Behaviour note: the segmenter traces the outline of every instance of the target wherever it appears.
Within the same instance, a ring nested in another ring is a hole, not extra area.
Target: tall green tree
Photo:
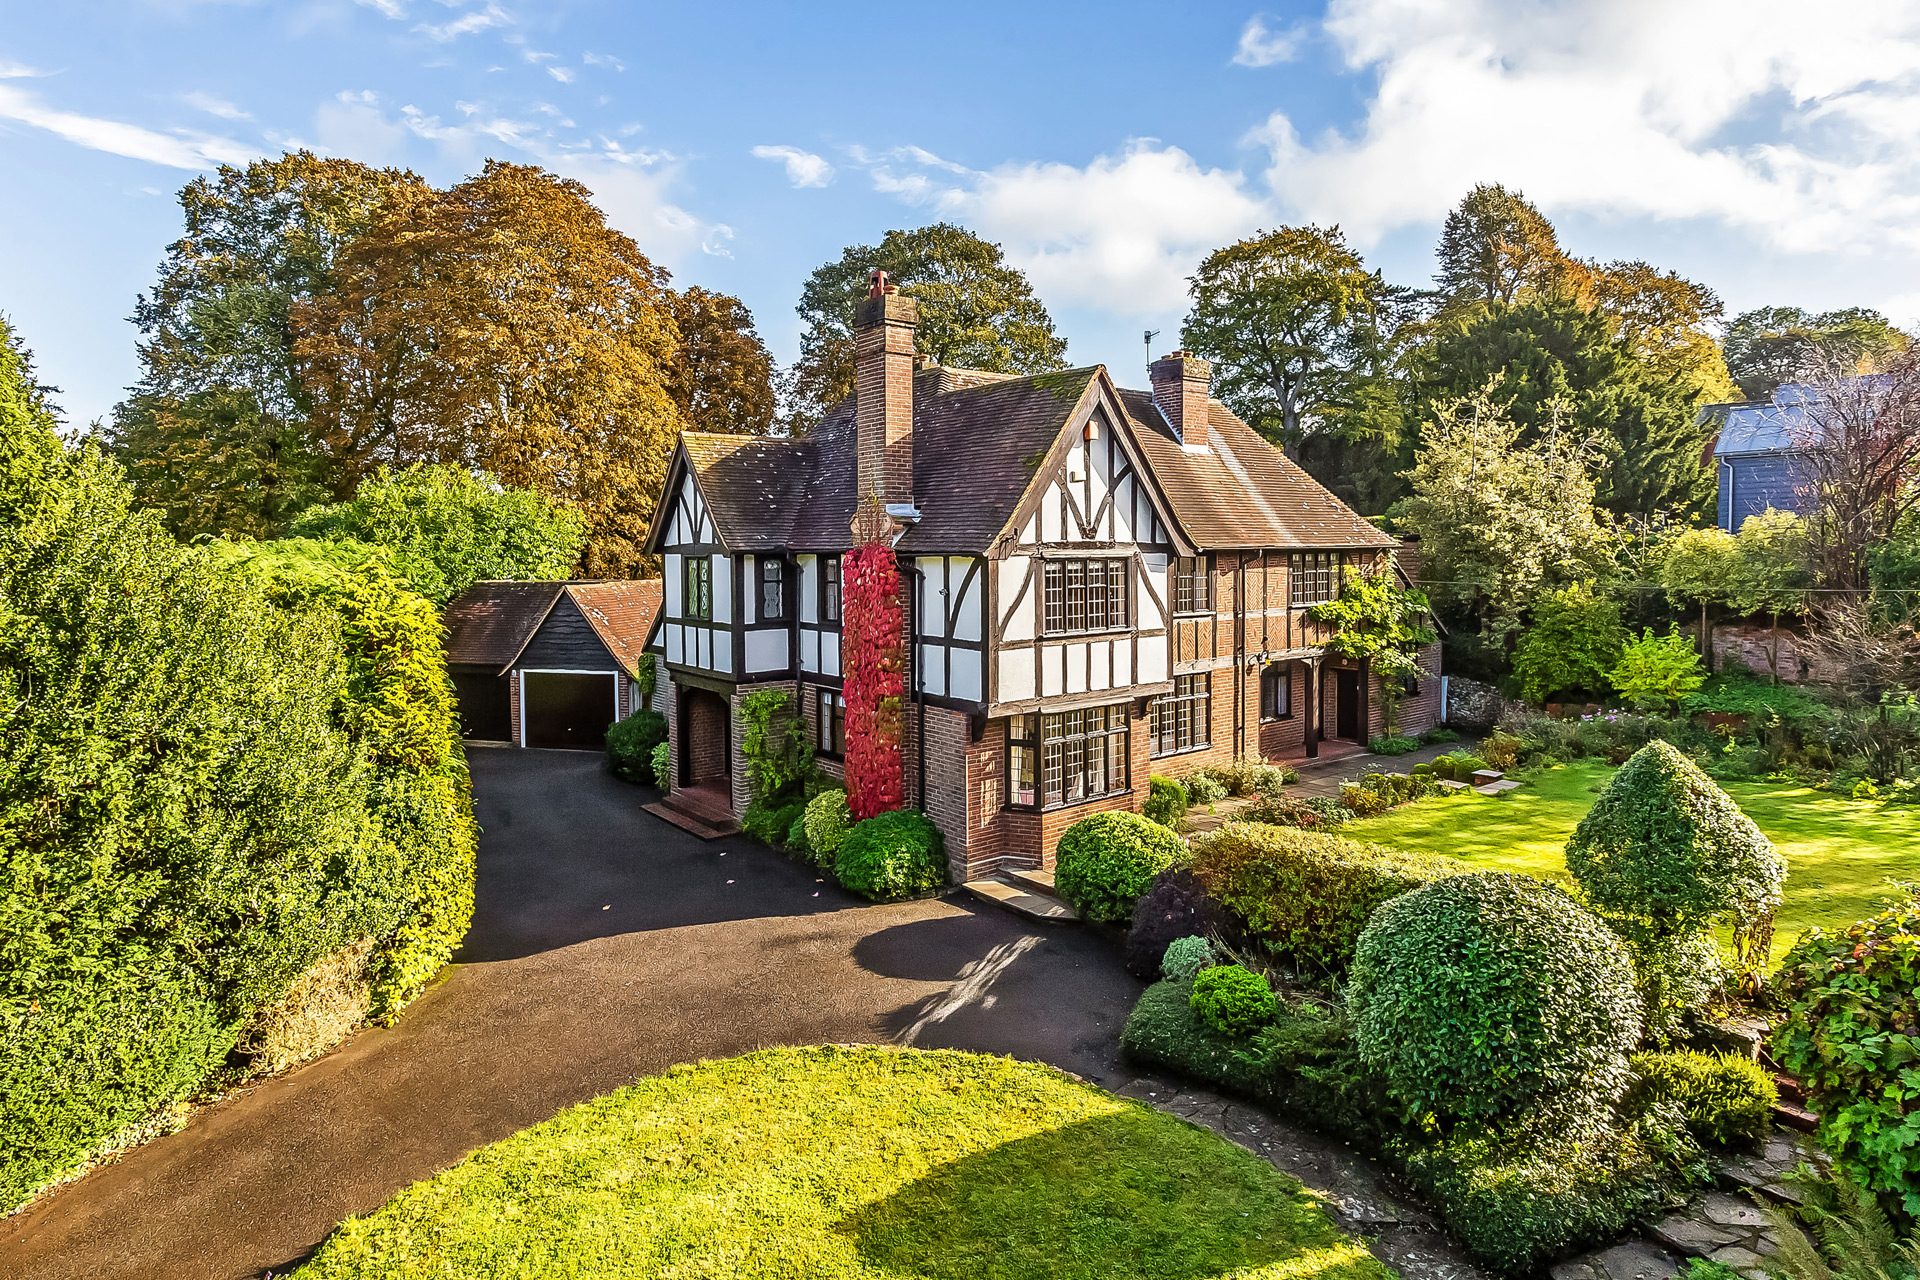
[[[679,340],[667,369],[667,391],[692,430],[763,435],[772,429],[776,412],[773,360],[756,330],[751,312],[739,299],[693,286],[669,294],[669,303]]]
[[[1568,266],[1552,224],[1521,193],[1498,184],[1479,184],[1445,217],[1438,249],[1437,283],[1453,309],[1468,308],[1477,303],[1512,304],[1544,292],[1557,292],[1564,282]]]
[[[118,406],[106,435],[144,502],[159,509],[175,533],[269,536],[294,512],[334,488],[334,466],[308,434],[312,404],[295,366],[290,316],[296,302],[334,290],[342,253],[386,214],[396,196],[427,190],[416,174],[298,152],[195,179],[179,192],[185,233],[169,247],[153,291],[138,297],[133,318],[143,337],[138,348],[144,374],[129,399]]]
[[[396,474],[383,469],[362,483],[348,502],[311,508],[296,518],[289,529],[292,537],[351,541],[387,549],[389,566],[408,586],[442,607],[479,580],[541,580],[570,577],[586,539],[586,519],[577,511],[532,489],[504,486],[488,475],[445,466],[416,466]]]
[[[1609,564],[1618,536],[1594,503],[1595,447],[1567,426],[1565,406],[1551,401],[1544,430],[1529,434],[1510,415],[1496,380],[1473,395],[1435,405],[1422,427],[1415,465],[1408,473],[1412,494],[1403,505],[1400,523],[1423,539],[1424,575],[1444,583],[1437,593],[1473,616],[1487,638],[1504,646],[1518,630],[1526,614],[1550,591],[1600,577]]]
[[[1564,403],[1573,434],[1597,442],[1603,464],[1597,494],[1600,503],[1618,514],[1700,508],[1712,494],[1712,475],[1704,463],[1705,436],[1696,420],[1700,391],[1675,377],[1664,376],[1617,338],[1616,326],[1602,311],[1585,307],[1569,293],[1535,297],[1510,306],[1496,304],[1444,329],[1421,357],[1421,390],[1427,401],[1445,403],[1473,395],[1497,375],[1500,383],[1492,393],[1528,440],[1538,438],[1551,420],[1549,404]]]
[[[1784,383],[1880,371],[1910,347],[1911,336],[1894,327],[1879,311],[1858,307],[1812,314],[1798,307],[1762,307],[1742,313],[1729,322],[1723,342],[1724,362],[1747,400],[1765,401]]]
[[[1006,263],[1001,247],[947,222],[916,229],[889,231],[879,245],[849,245],[838,260],[820,266],[809,276],[796,309],[803,322],[800,356],[792,370],[790,415],[798,425],[808,425],[852,391],[854,372],[853,319],[869,288],[869,272],[876,267],[920,306],[916,349],[941,363],[1006,373],[1041,373],[1064,367],[1065,341],[1055,333],[1053,321],[1022,271]]]

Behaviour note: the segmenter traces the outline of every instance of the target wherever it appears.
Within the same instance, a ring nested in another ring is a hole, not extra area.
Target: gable
[[[481,668],[496,673],[505,670],[526,645],[566,586],[560,582],[484,581],[472,585],[449,605],[442,620],[446,631],[445,655],[448,666]]]
[[[514,669],[617,672],[623,668],[570,594],[563,592],[513,664]]]

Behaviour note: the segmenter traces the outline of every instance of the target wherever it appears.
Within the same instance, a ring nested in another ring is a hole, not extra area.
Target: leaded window
[[[1073,804],[1130,787],[1130,730],[1125,704],[1041,715],[1041,776],[1043,803],[1049,806]]]
[[[1012,716],[1008,723],[1008,782],[1007,793],[1009,804],[1031,807],[1035,803],[1036,785],[1036,768],[1040,745],[1037,734],[1039,717],[1032,715]]]
[[[1173,611],[1177,614],[1210,612],[1213,608],[1212,581],[1205,556],[1175,558],[1173,565]]]
[[[693,556],[684,561],[682,615],[689,619],[710,620],[712,616],[711,559],[706,556]]]
[[[1330,552],[1293,553],[1290,557],[1291,603],[1298,607],[1326,602],[1334,598],[1339,584],[1338,578],[1339,554]]]
[[[823,598],[822,617],[825,622],[839,622],[841,618],[841,597],[842,585],[840,556],[823,558]]]
[[[1129,616],[1126,559],[1048,560],[1043,567],[1043,630],[1049,634],[1112,630],[1127,627]]]
[[[759,561],[761,600],[760,616],[764,620],[778,620],[785,618],[785,566],[781,560],[773,558],[763,558]]]
[[[818,748],[821,753],[837,758],[843,757],[845,753],[845,716],[846,706],[843,694],[830,690],[821,690],[819,695],[818,738]]]
[[[1152,743],[1151,754],[1157,757],[1210,746],[1211,710],[1210,673],[1175,676],[1173,693],[1153,700],[1151,725]]]

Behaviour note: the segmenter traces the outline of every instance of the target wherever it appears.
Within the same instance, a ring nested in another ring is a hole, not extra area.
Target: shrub
[[[1473,772],[1492,768],[1486,760],[1466,751],[1455,751],[1436,758],[1432,763],[1432,772],[1442,779],[1459,782],[1470,782]]]
[[[1611,779],[1566,846],[1566,863],[1590,904],[1624,936],[1647,945],[1694,934],[1731,913],[1742,926],[1757,922],[1777,908],[1786,866],[1767,839],[1722,790],[1669,743],[1654,740],[1634,755]]]
[[[1368,750],[1372,753],[1382,755],[1403,755],[1418,749],[1421,744],[1416,738],[1400,736],[1373,738],[1368,745]]]
[[[1479,755],[1487,765],[1504,772],[1518,767],[1526,745],[1523,739],[1498,728],[1481,743]],[[1470,782],[1472,770],[1458,780]]]
[[[1731,977],[1713,932],[1702,933],[1654,943],[1626,942],[1644,1017],[1643,1040],[1659,1048],[1688,1037],[1711,1013],[1713,1005],[1727,993]]]
[[[663,790],[671,790],[671,744],[663,740],[653,748],[650,759],[651,770],[656,784]]]
[[[804,819],[808,845],[822,866],[831,868],[847,833],[850,818],[846,791],[837,789],[822,791],[806,804]]]
[[[1648,1135],[1638,1127],[1624,1132],[1605,1131],[1576,1140],[1566,1137],[1512,1139],[1483,1133],[1464,1133],[1426,1145],[1407,1144],[1401,1151],[1409,1182],[1432,1198],[1447,1223],[1477,1258],[1510,1275],[1537,1274],[1546,1263],[1580,1246],[1615,1239],[1632,1223],[1655,1216],[1678,1181],[1660,1135]]]
[[[1536,603],[1533,623],[1515,650],[1512,668],[1525,698],[1538,705],[1558,693],[1606,695],[1611,689],[1607,673],[1618,663],[1626,638],[1618,603],[1603,596],[1595,596],[1585,584],[1576,584],[1546,595]]]
[[[1213,779],[1225,788],[1228,795],[1236,797],[1269,794],[1298,779],[1297,773],[1289,768],[1269,763],[1257,758],[1243,758],[1224,765],[1215,766],[1205,771],[1205,775]]]
[[[1204,936],[1190,935],[1176,939],[1168,946],[1162,962],[1161,973],[1165,979],[1183,982],[1191,981],[1200,971],[1214,963],[1212,944]]]
[[[757,799],[750,803],[741,820],[741,825],[746,834],[777,848],[786,848],[789,833],[797,822],[804,823],[806,804],[799,800],[770,804]]]
[[[794,694],[785,689],[761,689],[739,700],[739,717],[745,727],[739,750],[746,766],[752,797],[771,803],[785,801],[797,790],[810,769],[811,759],[807,727]]]
[[[1421,734],[1419,740],[1424,745],[1435,745],[1456,742],[1460,740],[1461,734],[1448,727],[1443,725],[1430,728]]]
[[[803,804],[795,807],[799,810],[789,827],[784,840],[784,847],[790,852],[813,862],[817,858],[808,838],[806,826],[806,808]]]
[[[654,766],[656,756],[667,741],[667,724],[664,714],[648,709],[642,709],[610,726],[607,731],[605,748],[609,769],[616,776],[628,781],[644,785],[655,785],[658,779]]]
[[[1192,1006],[1192,982],[1159,981],[1148,988],[1136,1004],[1123,1029],[1121,1039],[1122,1056],[1137,1066],[1167,1068],[1177,1073],[1238,1090],[1251,1091],[1253,1063],[1245,1051],[1244,1044],[1218,1034],[1204,1024]]]
[[[10,880],[0,903],[0,1002],[8,1020],[0,1063],[0,1213],[80,1164],[105,1142],[188,1096],[221,1071],[240,1038],[326,958],[373,939],[356,976],[375,1016],[391,1014],[443,964],[471,916],[474,835],[469,792],[435,609],[378,568],[316,572],[308,595],[276,594],[167,535],[156,513],[139,509],[119,469],[97,451],[62,448],[0,324],[0,794],[0,839]]]
[[[1689,1130],[1698,1138],[1727,1146],[1756,1144],[1764,1139],[1772,1126],[1772,1108],[1778,1100],[1778,1089],[1772,1077],[1752,1059],[1731,1054],[1710,1055],[1691,1051],[1636,1053],[1629,1062],[1641,1080],[1636,1087],[1653,1098],[1671,1101],[1684,1112]]]
[[[947,883],[948,868],[942,834],[923,814],[914,810],[893,810],[855,823],[848,829],[833,859],[834,874],[845,887],[878,902],[932,892]]]
[[[1226,786],[1210,774],[1202,772],[1189,777],[1185,782],[1189,802],[1194,805],[1210,804],[1226,797],[1228,793]]]
[[[1828,1178],[1804,1163],[1782,1178],[1798,1202],[1800,1222],[1783,1206],[1763,1204],[1761,1209],[1778,1242],[1778,1251],[1767,1259],[1768,1275],[1775,1280],[1904,1280],[1920,1274],[1920,1235],[1909,1230],[1904,1241],[1871,1190],[1861,1187],[1842,1166]]]
[[[1165,951],[1174,939],[1194,935],[1223,937],[1237,934],[1226,911],[1210,896],[1189,865],[1179,862],[1156,875],[1136,906],[1125,944],[1125,962],[1129,972],[1148,981],[1159,977]]]
[[[1163,776],[1152,776],[1149,783],[1149,795],[1142,808],[1143,816],[1173,830],[1177,830],[1188,809],[1188,797],[1186,789],[1177,779]]]
[[[1192,840],[1194,871],[1222,905],[1243,921],[1252,936],[1309,964],[1337,970],[1349,964],[1363,929],[1381,904],[1412,889],[1468,870],[1464,864],[1438,856],[1411,853],[1323,834],[1260,824],[1231,822]]]
[[[1627,1078],[1626,1055],[1639,1041],[1640,1012],[1624,947],[1605,925],[1556,887],[1520,874],[1486,873],[1452,877],[1405,893],[1380,906],[1360,936],[1348,990],[1360,1052],[1415,1109],[1476,1121],[1514,1115],[1536,1103],[1580,1094],[1598,1098],[1614,1094]]]
[[[1617,664],[1608,673],[1608,678],[1624,697],[1637,706],[1647,709],[1672,709],[1697,690],[1705,679],[1692,639],[1672,627],[1667,636],[1658,636],[1649,628],[1644,629],[1641,636],[1626,643]]]
[[[1231,1037],[1245,1037],[1271,1021],[1278,1004],[1267,978],[1237,965],[1217,965],[1200,970],[1193,978],[1191,1005],[1203,1023],[1218,1033]]]
[[[1087,919],[1101,923],[1117,924],[1131,920],[1137,903],[1156,874],[1164,870],[1185,852],[1181,840],[1166,828],[1135,813],[1111,812],[1093,815],[1075,822],[1061,835],[1056,852],[1055,879],[1060,895]]]
[[[1391,794],[1357,783],[1350,782],[1341,784],[1340,803],[1348,809],[1359,819],[1377,816],[1391,808],[1394,802]]]
[[[1313,830],[1335,828],[1354,822],[1358,816],[1338,800],[1330,797],[1299,797],[1279,795],[1246,810],[1244,817],[1248,822]]]
[[[1914,1054],[1920,1043],[1920,896],[1835,933],[1815,928],[1800,937],[1783,960],[1775,981],[1788,1013],[1770,1042],[1776,1060],[1805,1083],[1812,1108],[1818,1113],[1820,1142],[1855,1181],[1899,1205],[1910,1216],[1920,1217],[1920,1069]]]

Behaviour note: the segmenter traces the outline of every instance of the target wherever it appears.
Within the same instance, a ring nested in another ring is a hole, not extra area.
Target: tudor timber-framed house
[[[839,566],[861,498],[874,494],[894,519],[910,640],[904,767],[906,803],[924,809],[943,831],[955,877],[971,880],[1005,866],[1050,866],[1060,831],[1093,811],[1141,808],[1150,774],[1182,774],[1247,755],[1278,759],[1316,755],[1324,739],[1361,743],[1383,731],[1380,678],[1323,651],[1328,632],[1304,611],[1339,591],[1344,567],[1407,574],[1414,553],[1345,506],[1209,395],[1210,365],[1182,351],[1152,363],[1150,393],[1116,388],[1104,366],[1022,377],[935,366],[914,357],[915,302],[876,285],[856,325],[856,391],[800,439],[686,432],[674,454],[647,548],[664,559],[665,600],[649,646],[666,663],[675,784],[739,815],[750,801],[737,732],[739,699],[763,687],[797,692],[823,769],[837,774],[844,747]],[[1440,720],[1439,680],[1423,679],[1399,703],[1398,726],[1415,733]],[[1418,656],[1425,671],[1439,675],[1437,643]]]

